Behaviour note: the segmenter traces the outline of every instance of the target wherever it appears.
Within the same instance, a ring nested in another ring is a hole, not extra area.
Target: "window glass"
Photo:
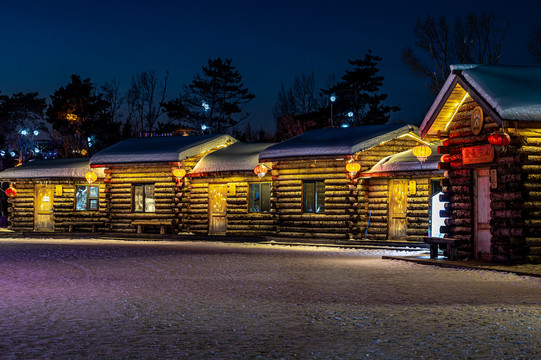
[[[260,189],[259,184],[255,183],[253,184],[249,184],[249,212],[259,212],[260,210]]]
[[[89,202],[89,210],[98,210],[98,200],[96,199],[90,199]]]
[[[260,210],[262,212],[269,212],[270,210],[270,183],[263,183],[261,184],[260,197],[261,201]]]
[[[318,213],[323,213],[325,210],[325,186],[324,182],[320,181],[315,183],[317,187],[316,192],[316,200],[317,198],[316,204],[317,204],[315,212]]]
[[[90,190],[89,193],[89,198],[97,198],[98,196],[98,187],[94,186],[91,186],[89,190]]]
[[[75,209],[78,211],[83,211],[87,209],[87,186],[77,186],[76,188],[75,205]]]
[[[144,187],[141,185],[135,185],[134,188],[134,211],[137,212],[143,212],[143,193]]]
[[[145,206],[145,212],[155,212],[155,199],[154,190],[154,186],[153,184],[151,185],[145,185],[145,200],[144,198]]]
[[[304,185],[304,212],[311,213],[315,212],[315,193],[314,189],[315,187],[315,183],[313,182],[305,182]]]

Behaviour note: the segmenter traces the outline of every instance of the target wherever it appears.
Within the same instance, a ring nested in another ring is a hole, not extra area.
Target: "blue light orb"
[[[204,107],[204,111],[208,111],[210,108],[209,104],[207,102],[203,101],[202,104],[203,109]]]
[[[347,123],[343,124],[340,126],[343,128],[349,128],[350,127],[349,124],[345,124]]]
[[[35,148],[34,151],[35,153],[39,153],[40,151],[40,149],[39,148]]]
[[[204,124],[202,124],[201,127],[202,130],[204,131],[208,129],[208,126]]]
[[[0,156],[4,157],[5,155],[6,154],[4,150],[0,150]]]
[[[337,101],[336,100],[336,96],[334,95],[333,95],[330,97],[330,101],[333,102]]]
[[[38,136],[39,135],[39,131],[38,130],[34,130],[33,132],[34,136]]]
[[[350,112],[348,112],[347,116],[351,118],[351,116],[352,118],[354,114],[351,110]]]
[[[20,134],[24,136],[26,136],[28,134],[27,130],[22,129],[21,131],[20,129]]]
[[[11,157],[15,157],[16,156],[15,152],[11,151],[13,152],[10,152]]]

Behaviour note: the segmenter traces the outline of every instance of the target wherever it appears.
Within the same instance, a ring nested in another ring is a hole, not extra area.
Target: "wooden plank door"
[[[209,184],[209,235],[226,235],[227,222],[226,215],[227,206],[226,202],[227,198],[227,184]]]
[[[475,176],[474,196],[475,201],[474,212],[474,252],[476,258],[490,260],[491,258],[491,245],[490,222],[490,208],[491,204],[490,195],[490,182],[489,169],[480,169],[474,172]]]
[[[54,186],[50,185],[35,185],[35,196],[34,219],[34,231],[53,231],[53,210],[54,190]]]
[[[389,236],[389,240],[406,240],[406,222],[407,198],[408,182],[405,180],[391,180],[389,183],[389,227],[388,232]]]

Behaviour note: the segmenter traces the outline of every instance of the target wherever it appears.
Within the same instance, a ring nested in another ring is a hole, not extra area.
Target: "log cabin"
[[[134,138],[122,141],[95,154],[90,160],[91,167],[105,167],[105,186],[107,207],[111,231],[125,233],[158,232],[162,234],[170,233],[175,234],[184,227],[183,221],[187,218],[189,181],[183,176],[192,170],[200,159],[207,154],[237,142],[230,135],[200,135],[198,136],[177,136]]]
[[[364,172],[369,170],[384,157],[413,148],[421,142],[417,128],[410,125],[394,124],[364,126],[349,128],[333,128],[310,131],[265,149],[260,155],[260,162],[272,162],[272,207],[276,209],[276,235],[280,237],[296,238],[318,242],[364,240],[364,234],[361,230],[367,227],[370,215],[372,223],[388,223],[388,212],[386,204],[372,204],[368,198],[380,192],[387,191],[387,187],[369,189],[368,181],[358,178],[357,172]],[[388,227],[374,227],[371,234],[371,240],[388,240]],[[345,165],[353,162],[358,163],[358,169],[350,175]]]
[[[373,233],[378,234],[387,231],[387,239],[421,242],[428,236],[439,237],[441,224],[439,195],[441,191],[440,181],[443,177],[443,171],[438,168],[441,155],[437,153],[438,144],[429,144],[432,154],[421,162],[413,153],[412,149],[385,157],[381,160],[368,171],[362,173],[358,176],[364,179],[368,188],[367,195],[368,207],[387,210],[388,221],[371,221],[364,230],[364,237],[368,239],[373,238]]]
[[[181,231],[195,234],[212,235],[251,236],[260,236],[273,235],[275,231],[275,209],[271,207],[272,180],[271,176],[264,176],[266,169],[270,170],[271,164],[263,164],[265,168],[259,177],[253,170],[259,165],[259,153],[273,144],[269,143],[237,143],[208,154],[200,160],[194,168],[187,176],[189,180],[188,194],[189,198],[188,214],[189,220],[184,222],[185,226]]]
[[[15,231],[26,232],[66,232],[75,230],[82,231],[105,231],[108,227],[108,222],[105,196],[104,169],[99,167],[91,169],[88,159],[57,159],[53,160],[36,160],[0,172],[0,180],[11,182],[10,186],[16,189],[17,195],[11,199],[11,203],[8,228]],[[88,179],[84,176],[93,172],[97,177]]]
[[[446,218],[442,231],[446,237],[462,240],[462,244],[458,250],[457,257],[482,259],[504,263],[541,262],[541,68],[491,65],[459,65],[451,67],[451,73],[421,124],[420,133],[424,140],[439,139],[444,141],[439,150],[442,156],[440,166],[445,172],[443,183],[444,198],[448,202],[443,213]]]

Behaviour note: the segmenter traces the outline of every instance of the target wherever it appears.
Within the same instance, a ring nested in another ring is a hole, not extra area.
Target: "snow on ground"
[[[54,240],[17,240],[1,239],[0,247],[0,359],[35,359],[39,358],[72,359],[136,358],[151,359],[176,358],[254,358],[357,359],[361,358],[410,359],[428,358],[527,359],[540,357],[541,321],[541,281],[536,278],[487,271],[447,269],[381,259],[382,251],[286,246],[192,242],[140,242],[89,240],[66,241]]]

